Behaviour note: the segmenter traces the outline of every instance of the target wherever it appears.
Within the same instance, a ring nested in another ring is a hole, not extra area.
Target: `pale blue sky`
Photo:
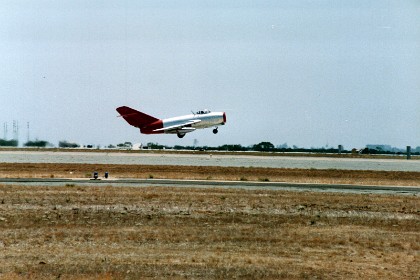
[[[366,144],[389,144],[400,147],[420,145],[420,1],[321,1],[155,1],[30,1],[9,0],[0,3],[0,123],[8,123],[10,139],[13,119],[19,121],[21,143],[27,140],[26,122],[30,121],[30,137],[49,141],[56,145],[60,139],[84,144],[105,145],[129,141],[136,143],[156,142],[169,145],[192,145],[196,138],[199,145],[239,144],[246,145],[268,140],[276,145],[286,143],[306,147],[343,144],[345,148],[362,147]],[[210,130],[200,130],[180,139],[173,135],[142,135],[116,115],[115,107],[126,105],[160,118],[186,114],[192,110],[205,109],[227,112],[227,124],[214,136]]]

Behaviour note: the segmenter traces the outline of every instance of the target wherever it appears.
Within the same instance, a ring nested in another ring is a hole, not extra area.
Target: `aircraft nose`
[[[226,123],[226,114],[227,113],[223,112],[223,123]]]

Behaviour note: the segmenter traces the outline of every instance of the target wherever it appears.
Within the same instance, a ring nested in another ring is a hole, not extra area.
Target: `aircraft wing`
[[[191,120],[180,124],[174,125],[167,127],[162,128],[154,130],[152,131],[156,132],[163,131],[167,132],[181,130],[185,130],[186,132],[190,132],[195,130],[195,128],[187,127],[190,126],[193,124],[201,122],[201,120]]]

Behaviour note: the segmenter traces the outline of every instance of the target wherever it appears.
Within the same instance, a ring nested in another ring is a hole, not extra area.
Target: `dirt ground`
[[[420,200],[418,195],[386,195],[254,190],[156,187],[139,188],[133,187],[90,187],[68,184],[60,187],[0,185],[0,279],[221,279],[231,278],[252,279],[420,279]],[[420,186],[420,172],[395,172],[217,167],[63,164],[14,164],[0,163],[0,178],[91,178],[93,170],[103,174],[108,171],[112,178],[177,178],[182,179],[275,181]]]
[[[60,187],[0,185],[0,279],[142,279],[146,278],[163,279],[326,279],[419,279],[420,271],[420,198],[413,195],[386,195],[298,192],[255,190],[152,187],[145,188],[127,187],[90,187],[70,185]]]
[[[344,184],[377,185],[408,186],[420,186],[420,172],[386,171],[331,170],[268,168],[246,167],[223,167],[201,166],[166,166],[144,165],[121,165],[85,164],[15,163],[0,163],[0,178],[87,178],[92,177],[92,172],[97,171],[102,177],[107,171],[111,178],[122,178],[189,179],[218,180],[259,181],[311,183]]]

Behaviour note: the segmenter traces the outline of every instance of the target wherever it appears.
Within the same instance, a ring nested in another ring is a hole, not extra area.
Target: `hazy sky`
[[[19,120],[21,144],[27,140],[27,122],[30,122],[30,138],[45,140],[57,145],[59,140],[73,141],[82,144],[106,145],[129,141],[136,143],[156,142],[169,145],[192,145],[196,138],[199,145],[241,144],[246,145],[269,141],[276,145],[286,143],[306,147],[335,146],[342,143],[345,148],[362,147],[366,144],[389,144],[400,147],[420,145],[420,1],[386,1],[293,0],[287,1],[214,1],[155,1],[94,1],[3,0],[0,4],[0,122],[8,124],[8,138],[12,137],[13,120]],[[116,114],[115,107],[126,105],[160,118],[182,115],[204,108],[227,112],[227,124],[214,136],[210,129],[189,133],[181,140],[174,135],[142,135]]]

